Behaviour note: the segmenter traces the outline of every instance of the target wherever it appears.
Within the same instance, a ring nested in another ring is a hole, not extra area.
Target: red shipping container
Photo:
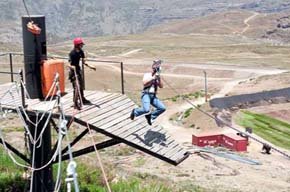
[[[222,136],[221,134],[213,133],[201,133],[203,134],[192,135],[192,144],[202,147],[207,146],[218,146],[220,144]]]
[[[247,151],[247,146],[248,142],[246,138],[239,136],[233,133],[228,133],[230,134],[224,134],[221,139],[221,143],[220,144],[225,147],[235,151]]]

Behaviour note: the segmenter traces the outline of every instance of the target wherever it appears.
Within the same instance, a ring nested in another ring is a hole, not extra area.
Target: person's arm
[[[92,65],[87,63],[84,61],[83,60],[83,64],[91,69],[95,70],[96,72],[96,67]]]
[[[68,63],[65,63],[66,66],[71,69],[75,70],[75,66],[73,65],[72,64],[72,52],[69,53],[69,58]]]
[[[150,73],[146,73],[145,75],[144,73],[143,79],[143,83],[144,87],[147,87],[151,85],[153,80],[155,79],[155,75],[152,76]]]
[[[86,58],[84,52],[82,52],[82,56],[81,60],[82,58],[82,62],[85,66],[90,68],[91,69],[95,70],[96,72],[96,67],[90,64],[86,63]]]
[[[159,88],[163,88],[163,81],[161,80],[160,73],[157,77],[158,81],[158,86]]]
[[[69,63],[65,63],[65,66],[71,69],[75,70],[75,66],[74,65],[70,65],[72,64],[68,62]]]

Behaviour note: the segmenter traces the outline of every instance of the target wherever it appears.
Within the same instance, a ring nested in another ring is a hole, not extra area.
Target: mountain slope
[[[276,41],[288,43],[290,42],[290,16],[289,12],[269,13],[263,13],[235,10],[236,11],[231,11],[215,13],[202,17],[192,19],[180,20],[152,27],[152,28],[148,31],[158,33],[189,34],[200,34],[223,35],[241,35],[253,38],[266,39],[276,40]]]
[[[91,0],[85,0],[81,1],[75,0],[56,0],[52,1],[42,0],[37,1],[31,0],[26,0],[27,6],[31,15],[36,14],[46,15],[47,27],[48,41],[55,42],[78,36],[91,36],[125,34],[129,34],[143,32],[151,26],[178,19],[189,19],[194,18],[212,13],[237,9],[251,10],[265,12],[278,12],[290,9],[290,3],[286,3],[281,0],[262,0],[258,1],[250,0],[233,0],[230,2],[226,0],[184,0],[181,2],[177,0],[168,1],[164,0],[149,0],[145,1],[139,0],[101,0],[97,1]],[[0,33],[0,42],[21,42],[21,16],[26,14],[23,4],[21,0],[0,1],[0,24],[1,28]]]

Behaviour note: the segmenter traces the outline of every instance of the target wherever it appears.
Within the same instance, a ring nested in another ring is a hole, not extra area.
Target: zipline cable
[[[23,0],[23,3],[28,16],[31,22],[33,22],[31,18],[30,14],[27,7],[25,0]]]
[[[224,125],[246,136],[263,145],[266,145],[270,147],[275,151],[290,159],[290,155],[277,148],[270,145],[262,141],[247,133],[239,130],[239,129],[232,126],[225,122],[223,122]],[[184,100],[196,109],[207,116],[216,121],[220,121],[220,120],[212,115],[201,109],[196,105],[192,103],[189,99],[181,95],[182,99]],[[169,88],[175,92],[176,94],[180,95],[180,93],[179,92],[175,90],[176,89],[169,84],[163,77],[162,80],[163,81],[167,84]]]

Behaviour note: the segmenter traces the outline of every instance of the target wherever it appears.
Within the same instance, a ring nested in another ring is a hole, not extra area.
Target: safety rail
[[[94,62],[104,63],[119,64],[120,64],[120,68],[121,74],[120,73],[121,79],[121,93],[124,94],[125,94],[124,81],[124,69],[123,62],[119,61],[103,60],[101,60],[89,58],[85,60],[87,61]],[[18,74],[20,73],[14,73],[13,70],[13,56],[22,56],[25,54],[18,52],[9,52],[7,53],[2,53],[1,52],[0,57],[3,56],[9,55],[10,72],[1,72],[0,70],[0,73],[9,74],[11,74],[11,82],[15,81],[13,75]],[[47,58],[51,58],[58,59],[68,60],[69,59],[68,57],[54,56],[47,56]],[[82,74],[84,79],[84,88],[85,86],[85,78],[84,69]],[[84,67],[84,63],[82,67],[83,69]],[[29,57],[29,54],[28,56],[25,57]]]
[[[11,53],[2,53],[1,55],[0,53],[0,57],[9,55],[9,60],[10,72],[2,71],[0,71],[1,74],[10,74],[11,82],[15,81],[14,80],[14,75],[18,75],[20,73],[17,73],[13,72],[13,54]]]

